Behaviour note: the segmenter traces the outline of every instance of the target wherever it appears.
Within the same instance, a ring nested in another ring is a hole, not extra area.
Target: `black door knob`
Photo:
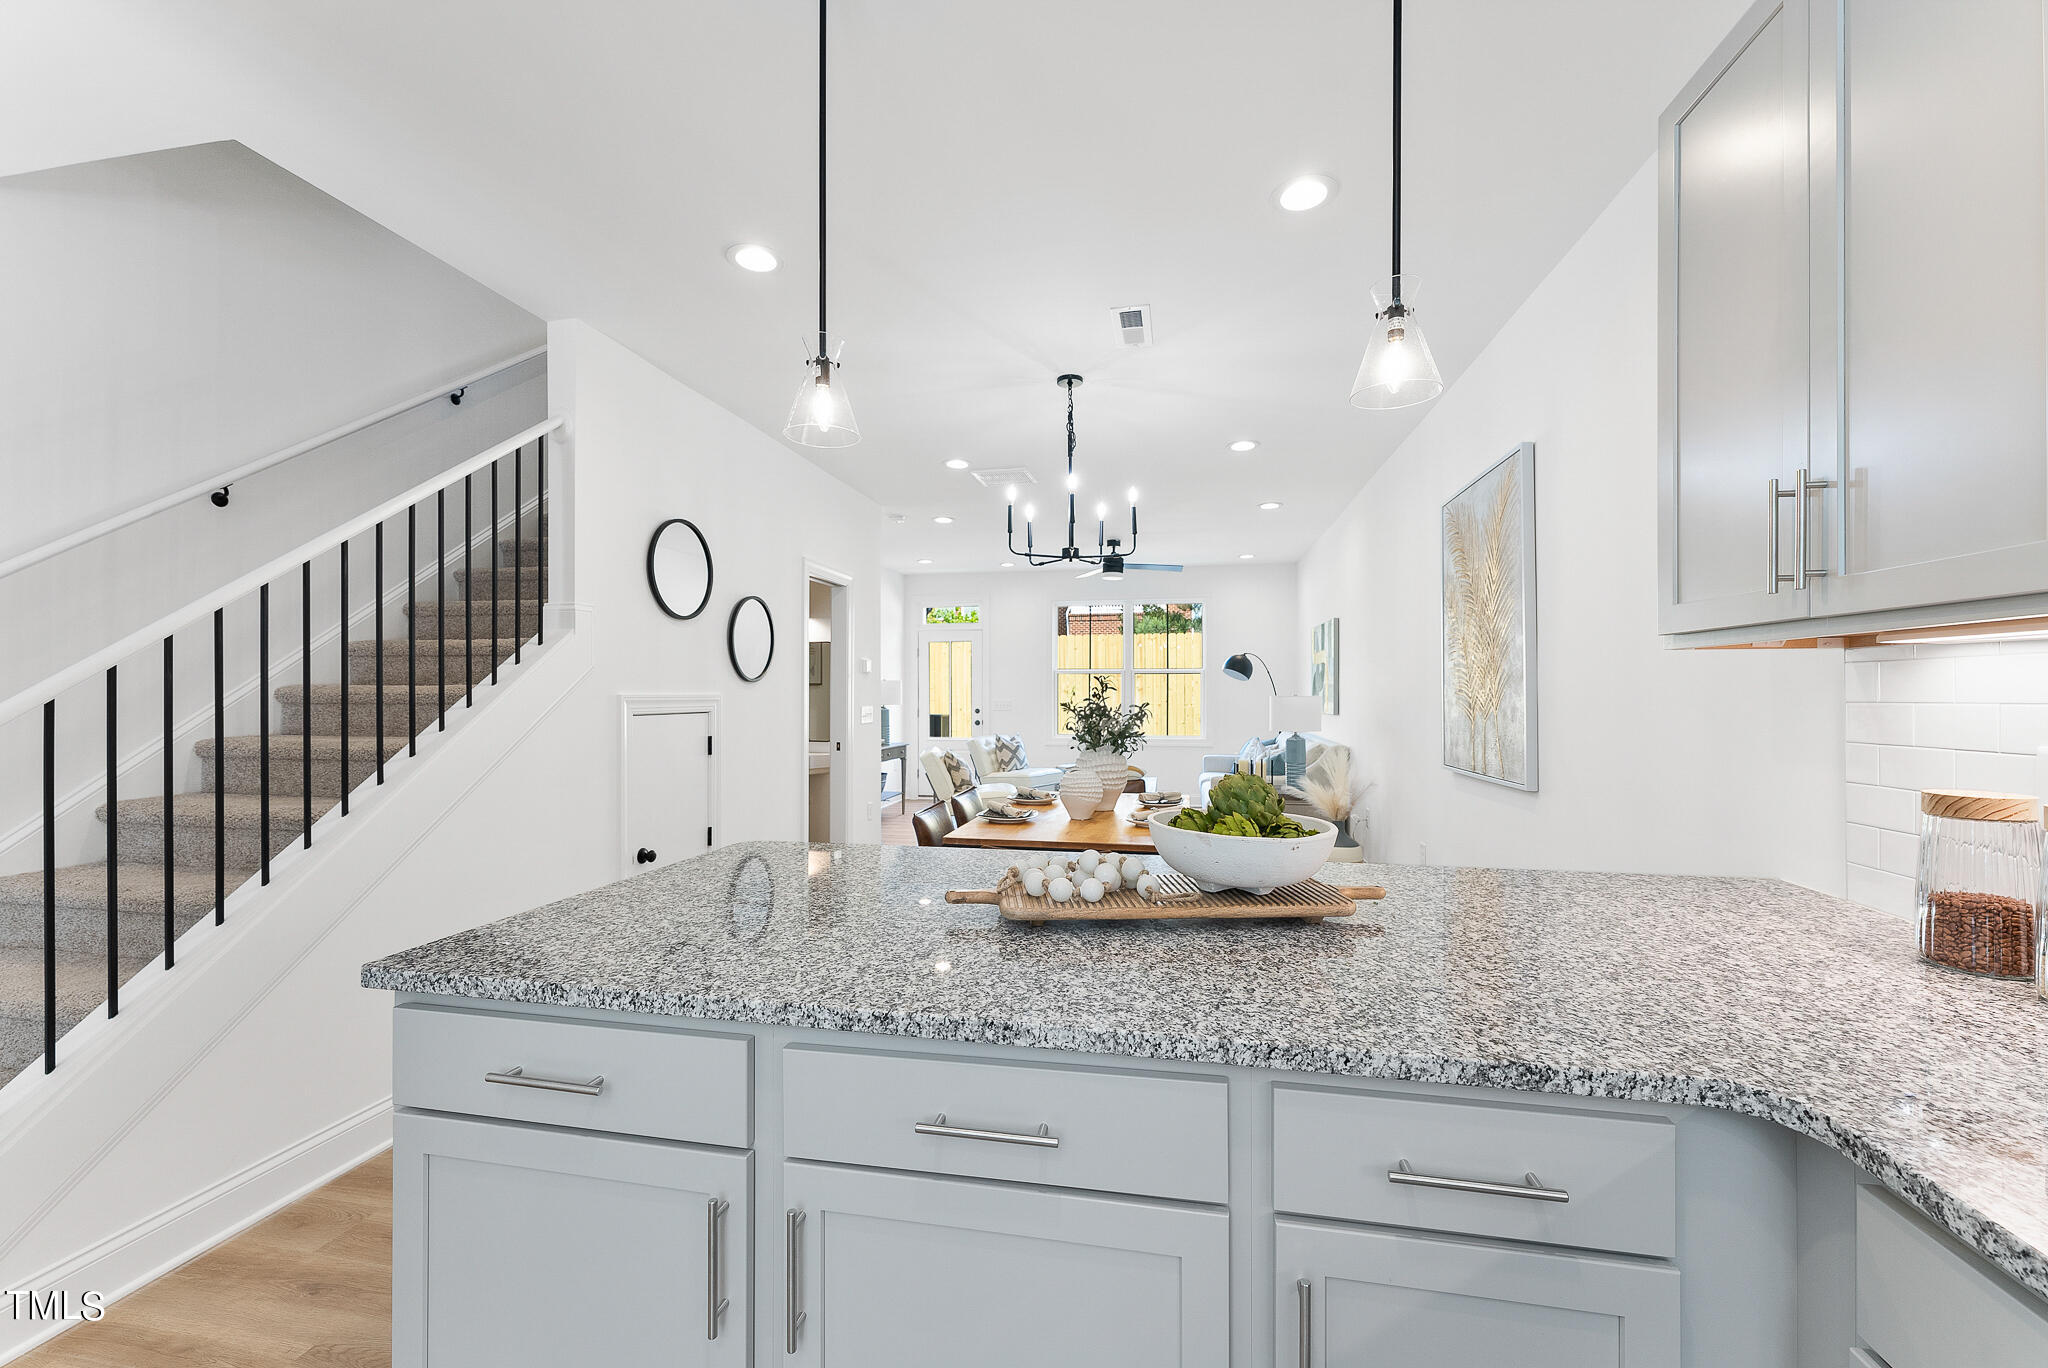
[[[643,847],[638,850],[636,857],[636,862],[642,864],[653,862],[657,857],[656,851]]]

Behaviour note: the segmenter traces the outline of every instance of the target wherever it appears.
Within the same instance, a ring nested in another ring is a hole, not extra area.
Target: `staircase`
[[[538,516],[508,514],[497,525],[525,538],[498,541],[500,570],[487,570],[488,550],[477,544],[473,575],[449,554],[451,587],[443,599],[431,564],[404,613],[384,613],[384,639],[356,637],[372,621],[370,594],[360,597],[346,650],[346,682],[303,683],[295,662],[288,682],[273,689],[270,734],[228,735],[217,752],[211,730],[191,748],[203,777],[201,791],[172,793],[168,816],[160,793],[98,804],[97,820],[115,827],[119,861],[112,909],[105,859],[55,870],[55,957],[45,947],[45,877],[42,869],[0,878],[0,1084],[45,1054],[45,978],[54,957],[56,1034],[60,1036],[109,1001],[110,978],[123,984],[157,959],[187,928],[216,913],[219,887],[230,892],[260,875],[267,808],[268,856],[273,861],[305,833],[307,757],[310,750],[310,813],[316,821],[365,783],[378,782],[379,750],[387,762],[407,751],[409,738],[435,731],[443,704],[452,711],[483,702],[471,690],[485,688],[522,645],[531,650],[543,613],[547,524],[544,503]],[[288,630],[272,626],[272,645],[298,646],[296,618]],[[340,672],[332,642],[314,657]],[[515,598],[515,555],[522,566],[523,597]],[[263,753],[268,746],[268,791],[265,795]]]

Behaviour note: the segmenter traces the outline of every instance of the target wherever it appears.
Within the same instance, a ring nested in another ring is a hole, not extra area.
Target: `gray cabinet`
[[[1222,1210],[791,1161],[783,1166],[786,1215],[781,1329],[793,1368],[829,1364],[836,1368],[1038,1368],[1062,1364],[1114,1364],[1121,1368],[1225,1368],[1229,1361],[1229,1218]]]
[[[740,1368],[748,1362],[751,1157],[659,1141],[401,1111],[394,1122],[393,1361],[397,1368],[559,1368],[567,1364],[662,1365],[666,1368]]]
[[[1805,617],[1809,593],[1795,566],[1805,546],[1797,516],[1807,499],[1772,497],[1772,484],[1793,492],[1798,470],[1807,465],[1807,29],[1805,0],[1769,0],[1755,7],[1672,105],[1661,125],[1662,212],[1660,222],[1661,627],[1672,633]]]
[[[1960,6],[1913,0],[1762,0],[1668,109],[1661,126],[1660,305],[1660,627],[1669,634],[1747,629],[1748,637],[1835,634],[1919,621],[1964,621],[2048,610],[2048,81],[2043,77],[2044,0],[1975,0]]]
[[[1443,1365],[1513,1365],[1517,1368],[1679,1368],[1679,1273],[1671,1266],[1362,1228],[1346,1228],[1284,1219],[1276,1222],[1275,1363],[1303,1368],[1439,1368]]]

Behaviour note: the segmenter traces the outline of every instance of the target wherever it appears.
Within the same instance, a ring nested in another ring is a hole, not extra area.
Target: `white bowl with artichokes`
[[[1274,786],[1256,775],[1229,775],[1210,787],[1207,808],[1183,808],[1176,814],[1155,816],[1147,822],[1158,854],[1164,862],[1210,894],[1236,888],[1258,895],[1312,877],[1329,858],[1337,837],[1336,825],[1323,819],[1288,815]]]

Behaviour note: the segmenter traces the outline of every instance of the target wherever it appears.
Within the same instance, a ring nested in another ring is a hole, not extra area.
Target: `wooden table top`
[[[1005,849],[1078,851],[1088,849],[1104,852],[1152,854],[1155,849],[1149,828],[1125,820],[1139,808],[1137,793],[1126,793],[1119,798],[1114,813],[1097,814],[1081,821],[1073,820],[1063,806],[1025,809],[1035,812],[1037,820],[1025,825],[996,824],[977,818],[944,835],[943,845]]]

